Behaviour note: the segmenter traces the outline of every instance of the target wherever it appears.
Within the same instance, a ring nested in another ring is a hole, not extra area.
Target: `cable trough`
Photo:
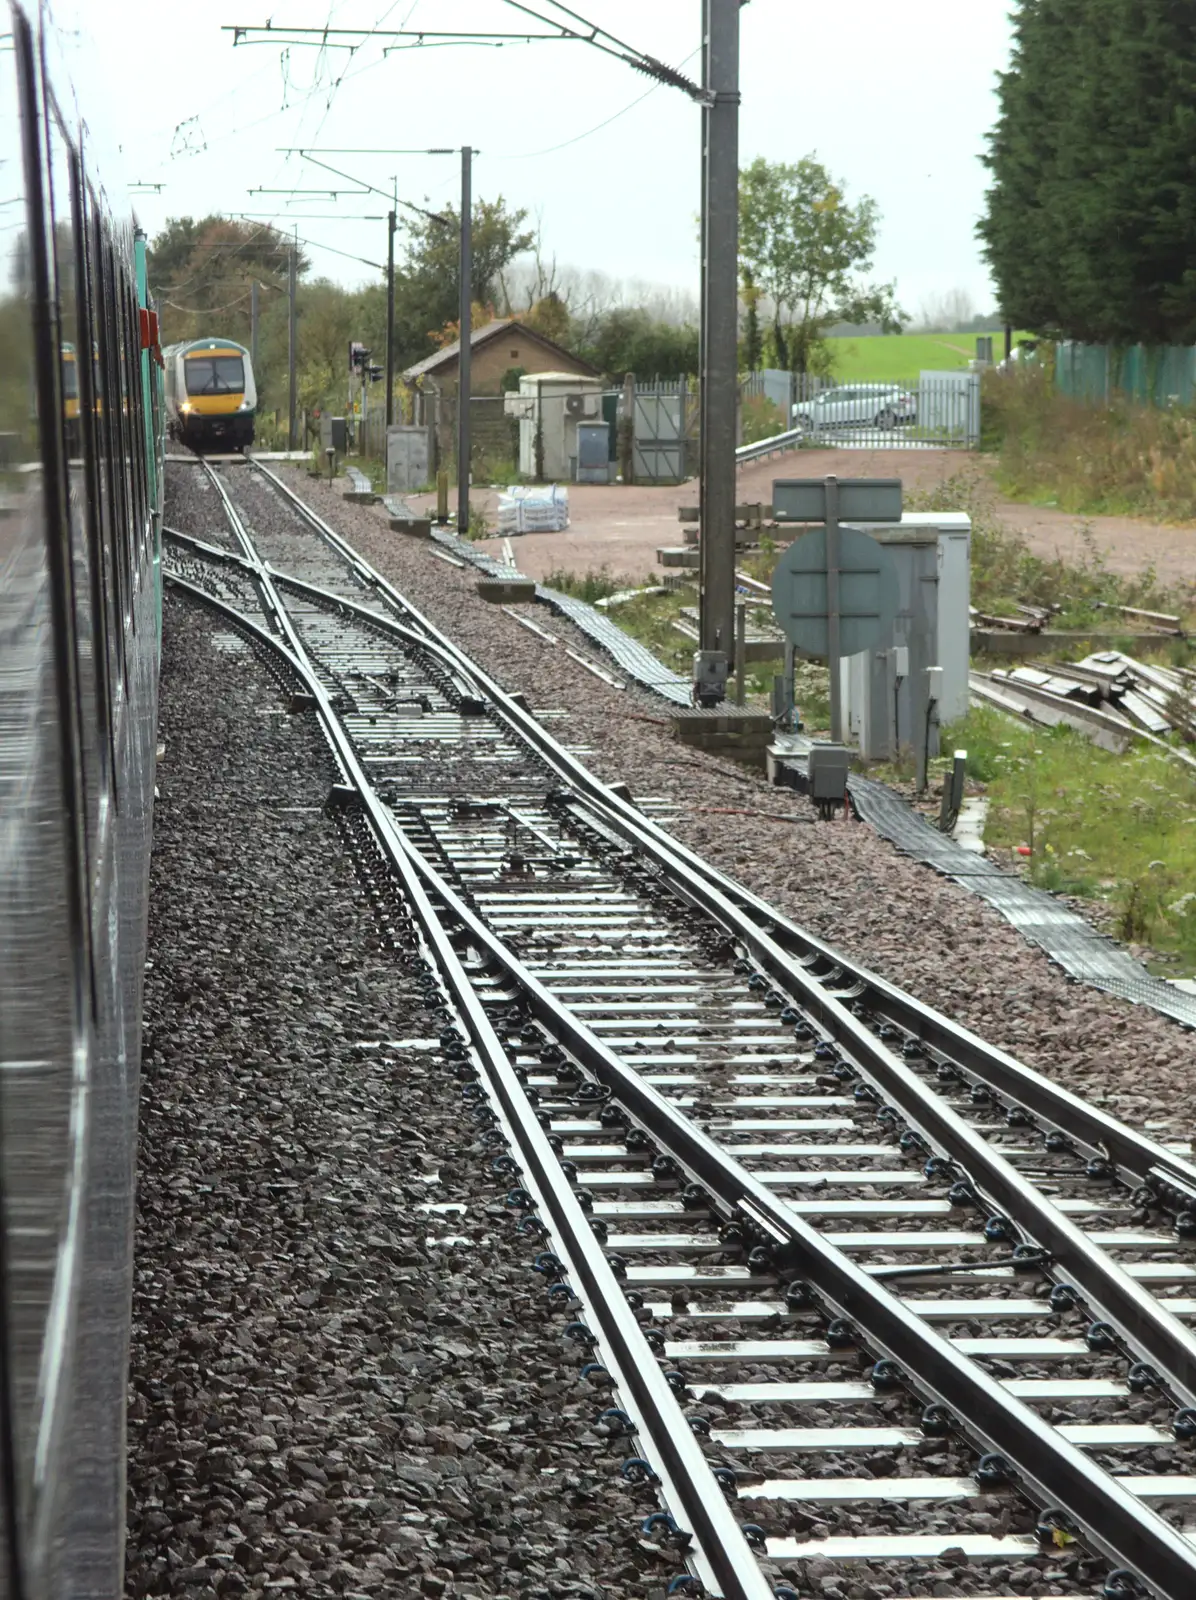
[[[837,955],[691,853],[594,777],[519,704],[447,641],[274,476],[257,467],[217,478],[239,552],[174,535],[168,548],[170,578],[267,647],[319,717],[340,769],[333,795],[365,861],[393,888],[389,916],[431,961],[452,1020],[442,1039],[512,1181],[511,1203],[545,1231],[544,1266],[583,1355],[614,1387],[607,1422],[633,1431],[631,1470],[655,1478],[691,1576],[712,1594],[765,1596],[824,1561],[933,1585],[972,1561],[1086,1594],[1186,1596],[1196,1591],[1196,1548],[1186,1530],[1196,1488],[1190,1441],[1196,1433],[1196,1170],[1182,1152],[1144,1139]]]

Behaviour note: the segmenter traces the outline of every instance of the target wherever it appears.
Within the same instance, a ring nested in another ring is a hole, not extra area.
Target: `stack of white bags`
[[[569,524],[567,488],[556,485],[547,487],[537,486],[512,488],[499,497],[497,517],[497,530],[500,535],[563,531]]]

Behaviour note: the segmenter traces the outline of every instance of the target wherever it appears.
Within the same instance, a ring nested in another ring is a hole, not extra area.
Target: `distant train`
[[[73,462],[81,455],[84,444],[84,433],[80,411],[80,382],[77,352],[73,344],[63,340],[61,344],[61,387],[63,403],[64,433],[68,456]],[[99,356],[97,348],[93,358],[92,391],[92,405],[97,415],[101,414],[104,385]]]
[[[165,396],[168,427],[171,437],[198,451],[221,447],[239,449],[253,442],[257,393],[249,350],[232,340],[207,338],[169,346],[162,352],[165,365]]]

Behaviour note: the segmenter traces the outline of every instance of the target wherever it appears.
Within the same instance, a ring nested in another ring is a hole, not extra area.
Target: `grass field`
[[[835,361],[834,376],[838,381],[865,380],[888,381],[915,384],[921,370],[947,371],[964,368],[975,355],[975,334],[928,334],[906,333],[901,335],[831,338],[827,343]],[[1003,333],[994,333],[994,355],[1000,360],[1004,346]]]

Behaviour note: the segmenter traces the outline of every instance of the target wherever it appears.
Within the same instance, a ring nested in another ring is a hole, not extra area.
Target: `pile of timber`
[[[657,563],[663,566],[696,568],[699,564],[698,549],[700,542],[700,513],[698,507],[684,505],[678,508],[678,519],[682,526],[683,543],[678,546],[668,546],[657,548]],[[772,505],[767,503],[750,503],[735,506],[735,538],[737,550],[747,550],[758,546],[761,533],[767,528],[776,528]]]
[[[1062,611],[1062,605],[1043,606],[1015,602],[1015,616],[1001,616],[985,613],[974,607],[969,608],[972,625],[1026,634],[1037,634],[1047,628],[1052,618]],[[1166,636],[1185,637],[1180,617],[1139,608],[1098,601],[1090,603],[1097,609],[1119,617],[1136,628]]]
[[[1146,664],[1115,650],[1093,654],[1081,661],[1043,670],[1027,667],[970,674],[969,683],[973,697],[1046,725],[1068,725],[1105,747],[1121,753],[1137,741],[1161,742],[1175,732],[1186,742],[1196,742],[1196,671]],[[1196,759],[1175,749],[1175,756],[1196,767]]]

